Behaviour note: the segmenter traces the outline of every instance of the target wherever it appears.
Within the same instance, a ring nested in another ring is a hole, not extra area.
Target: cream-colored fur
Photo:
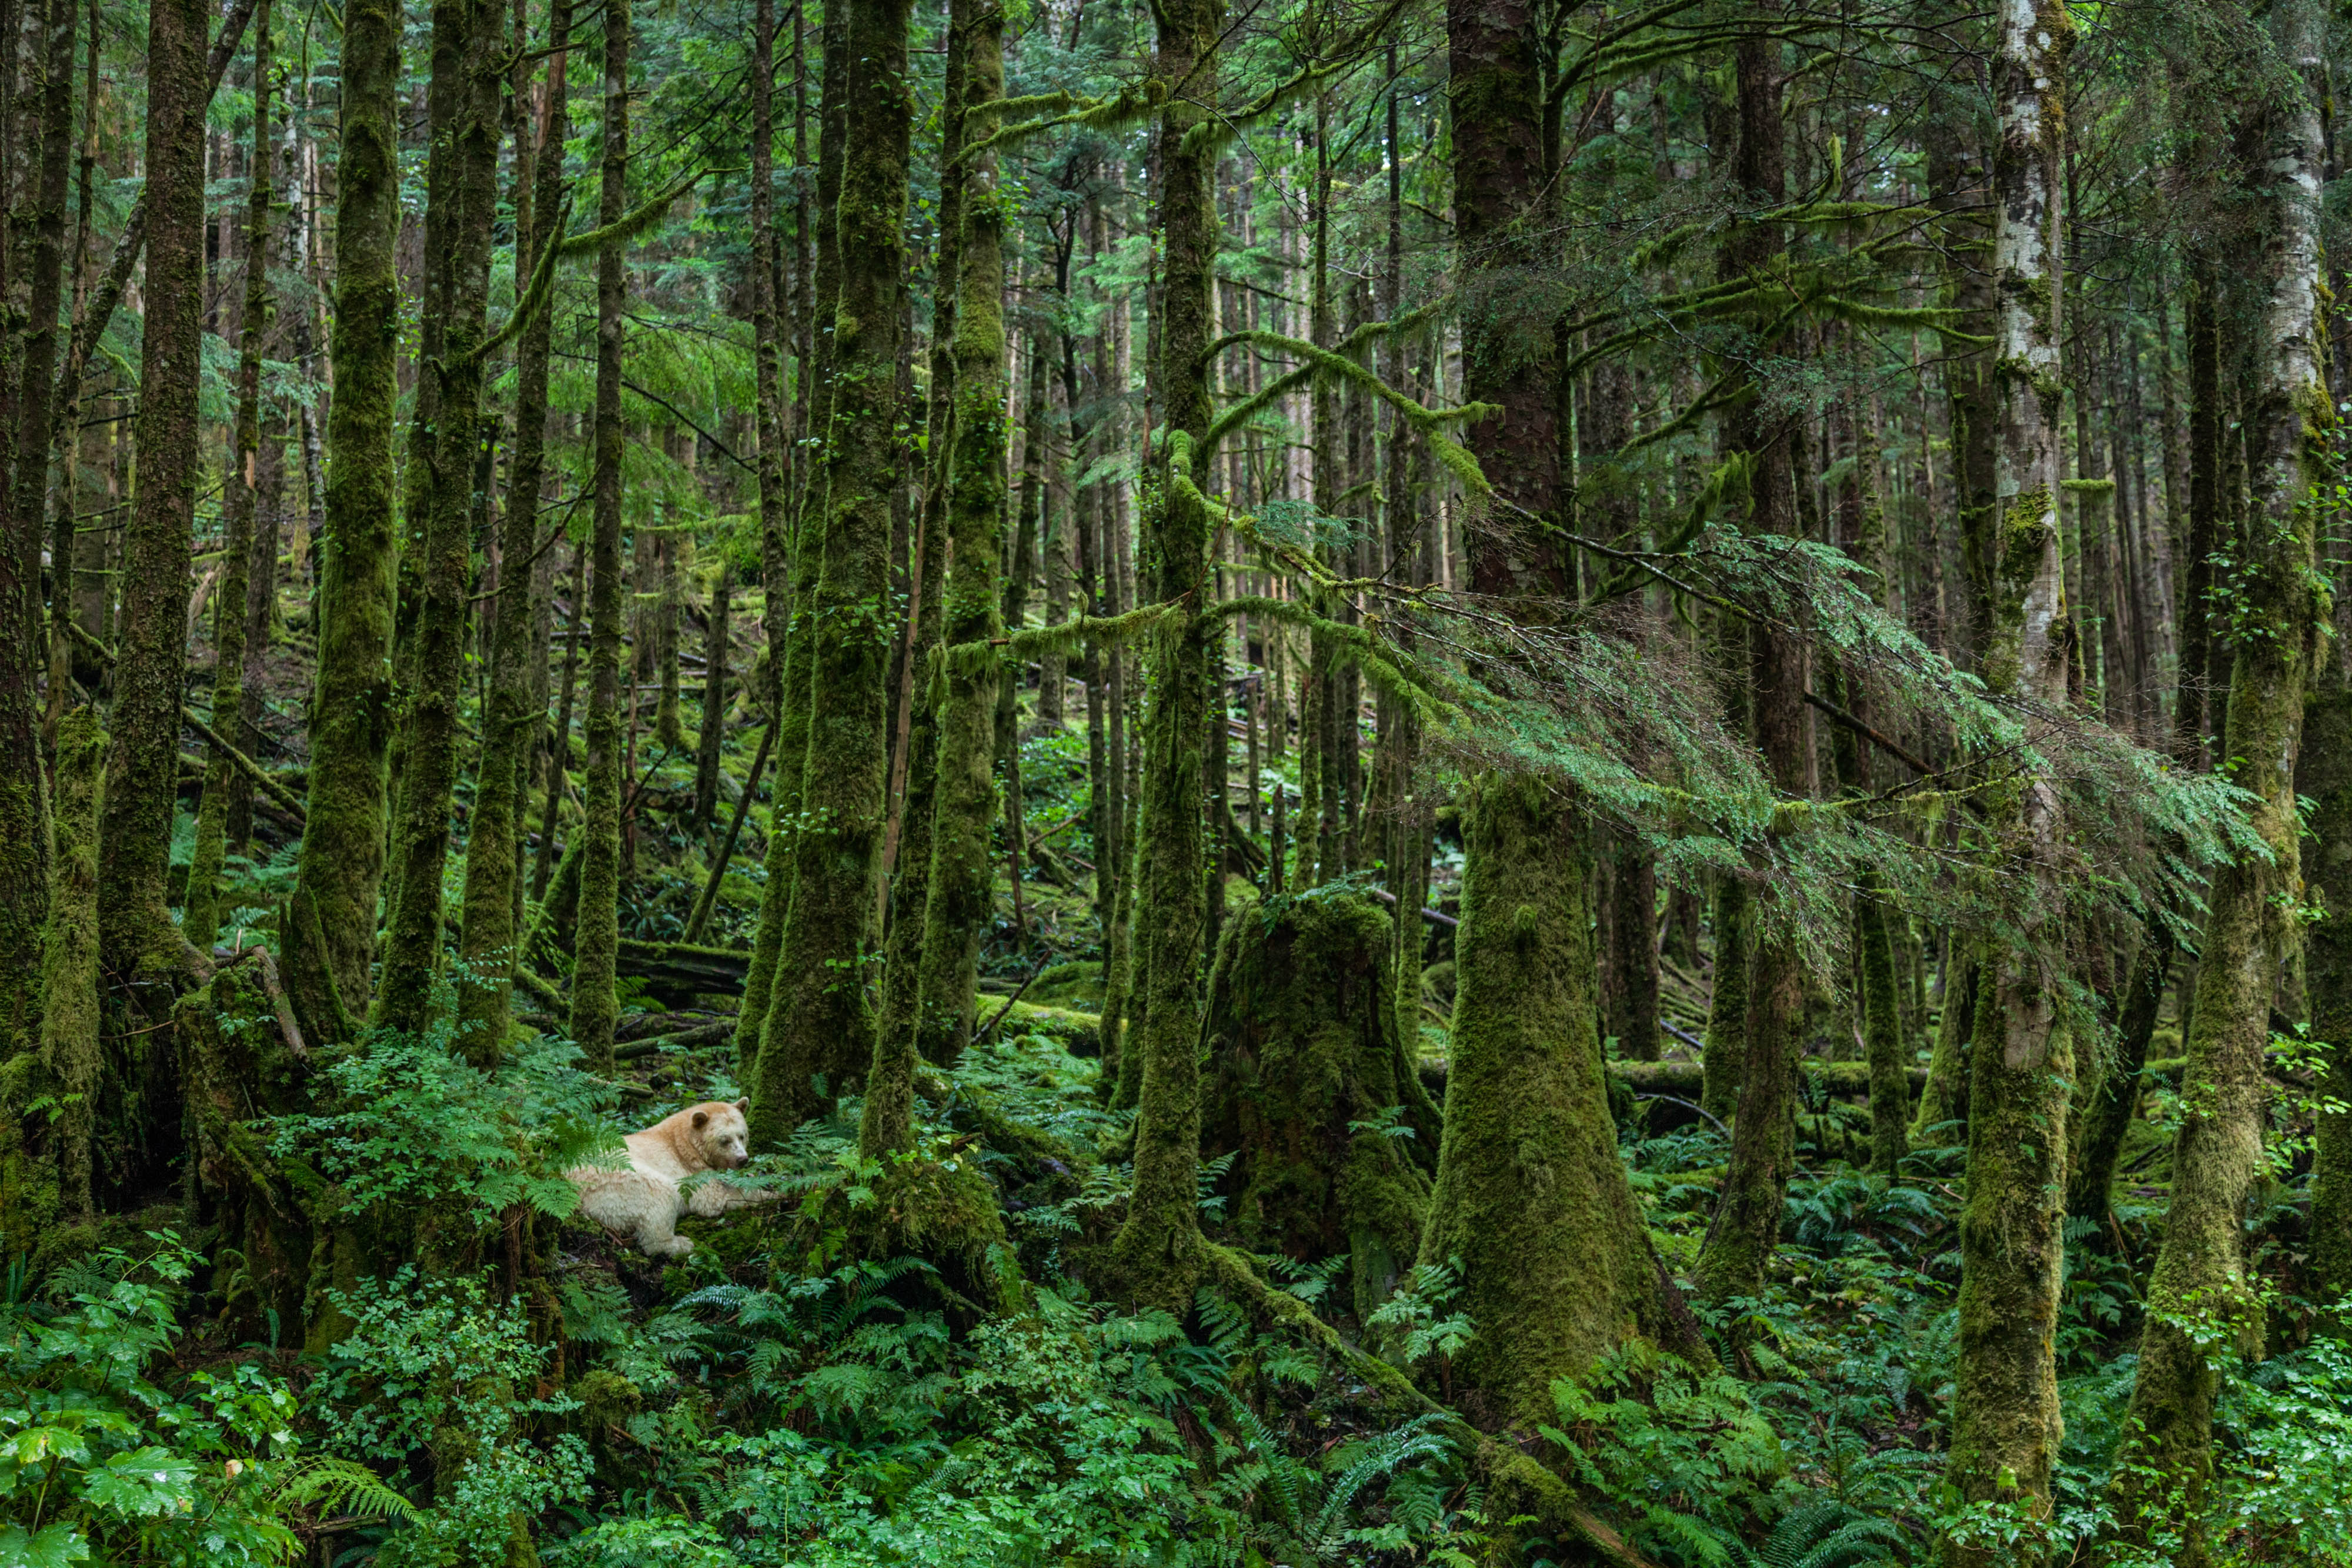
[[[693,1241],[674,1233],[677,1221],[688,1212],[706,1217],[774,1198],[774,1193],[733,1187],[719,1181],[705,1181],[688,1198],[682,1184],[699,1173],[737,1169],[748,1162],[747,1100],[732,1103],[707,1103],[683,1110],[625,1138],[630,1159],[629,1170],[579,1167],[566,1173],[582,1193],[581,1212],[616,1234],[632,1237],[648,1257],[683,1257],[693,1250]]]

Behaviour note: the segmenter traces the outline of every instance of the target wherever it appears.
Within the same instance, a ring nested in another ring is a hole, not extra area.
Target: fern
[[[418,1509],[366,1467],[352,1460],[326,1456],[318,1456],[296,1461],[267,1493],[272,1509],[282,1514],[307,1510],[322,1516],[340,1514],[361,1520],[389,1520],[414,1524],[421,1516]]]

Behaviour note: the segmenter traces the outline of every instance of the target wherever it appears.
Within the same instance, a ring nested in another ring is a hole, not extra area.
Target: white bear
[[[689,1107],[625,1138],[631,1166],[625,1170],[578,1167],[565,1173],[582,1192],[581,1212],[615,1234],[632,1236],[647,1256],[677,1258],[692,1252],[694,1242],[675,1233],[676,1222],[688,1212],[705,1217],[773,1199],[775,1193],[733,1187],[717,1180],[702,1183],[688,1199],[681,1185],[700,1172],[733,1170],[748,1163],[747,1099],[732,1103],[711,1102]]]

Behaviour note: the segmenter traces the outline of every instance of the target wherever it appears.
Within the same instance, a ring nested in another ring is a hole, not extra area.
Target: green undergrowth
[[[271,1156],[310,1172],[344,1223],[405,1224],[406,1250],[313,1287],[337,1330],[302,1354],[293,1324],[240,1339],[221,1296],[242,1265],[215,1227],[135,1239],[38,1276],[21,1261],[0,1282],[0,1563],[289,1563],[410,1564],[929,1565],[1528,1565],[1592,1562],[1589,1542],[1489,1501],[1496,1449],[1441,1412],[1382,1398],[1332,1342],[1282,1320],[1317,1315],[1449,1401],[1456,1359],[1479,1333],[1453,1265],[1423,1263],[1368,1318],[1352,1297],[1347,1254],[1248,1259],[1285,1312],[1208,1287],[1180,1311],[1123,1312],[1096,1272],[1128,1199],[1127,1114],[1106,1110],[1096,1061],[1030,1019],[918,1077],[914,1146],[886,1161],[858,1156],[855,1097],[737,1174],[777,1200],[680,1226],[698,1245],[681,1260],[648,1260],[574,1216],[567,1166],[614,1158],[614,1135],[692,1103],[737,1094],[721,1050],[588,1075],[566,1041],[527,1040],[494,1072],[465,1066],[445,1032],[376,1038],[326,1064],[320,1103],[262,1127]],[[1956,1353],[1958,1149],[1930,1138],[1892,1183],[1850,1165],[1851,1117],[1823,1099],[1806,1105],[1780,1245],[1760,1293],[1701,1315],[1711,1360],[1683,1360],[1638,1339],[1551,1393],[1552,1416],[1522,1439],[1638,1563],[1663,1568],[1830,1568],[1929,1563],[1946,1533],[2064,1557],[2095,1534],[2130,1383],[2141,1261],[2110,1250],[2153,1221],[2125,1208],[2115,1228],[2074,1226],[2058,1344],[2067,1437],[2052,1519],[1964,1511],[1942,1485]],[[2221,1565],[2352,1562],[2352,1359],[2292,1294],[2292,1165],[2252,1233],[2274,1299],[2273,1354],[2223,1367],[2221,1468],[2204,1512]],[[1687,1273],[1727,1150],[1708,1124],[1651,1132],[1634,1108],[1619,1148],[1664,1267]],[[1201,1222],[1213,1242],[1243,1239],[1221,1160],[1201,1172]]]

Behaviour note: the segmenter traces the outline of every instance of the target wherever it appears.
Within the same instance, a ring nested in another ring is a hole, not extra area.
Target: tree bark
[[[2244,624],[2263,633],[2235,638],[2223,756],[2242,759],[2234,780],[2257,797],[2249,813],[2270,854],[2243,856],[2215,875],[2200,955],[2165,1236],[2148,1285],[2148,1311],[2113,1494],[2123,1530],[2135,1543],[2167,1542],[2177,1562],[2195,1565],[2207,1558],[2197,1516],[2212,1461],[2216,1347],[2261,1337],[2264,1311],[2244,1257],[2244,1207],[2263,1166],[2264,1053],[2275,987],[2296,941],[2294,907],[2304,895],[2295,769],[2322,591],[2315,586],[2314,493],[2329,473],[2327,448],[2336,416],[2323,377],[2318,229],[2323,145],[2322,8],[2313,0],[2282,0],[2268,14],[2273,47],[2294,78],[2246,116],[2235,157],[2249,187],[2262,194],[2259,276],[2268,290],[2243,422],[2252,487],[2236,570]]]
[[[178,966],[179,940],[166,907],[166,875],[174,803],[194,500],[201,475],[198,408],[203,330],[205,90],[206,7],[200,0],[160,0],[150,9],[146,156],[149,220],[140,402],[135,432],[138,486],[122,546],[122,628],[113,685],[112,737],[100,847],[100,923],[104,968],[113,983],[137,987]],[[158,1043],[148,1054],[156,1066],[146,1090],[151,1108],[169,1102],[176,1073],[169,1051]],[[142,1010],[162,1018],[171,1003],[141,998]],[[13,619],[24,596],[1,587]],[[29,638],[0,629],[11,649],[29,644]]]
[[[1141,558],[1149,563],[1151,601],[1181,608],[1151,641],[1141,808],[1136,833],[1139,883],[1132,936],[1137,1018],[1120,1046],[1139,1066],[1134,1193],[1112,1251],[1114,1272],[1126,1301],[1182,1309],[1204,1264],[1196,1207],[1199,1152],[1198,973],[1204,916],[1202,751],[1208,697],[1210,628],[1196,614],[1208,595],[1210,525],[1192,465],[1212,414],[1206,352],[1213,317],[1213,274],[1217,241],[1213,152],[1188,137],[1219,87],[1222,8],[1213,0],[1169,0],[1158,8],[1154,77],[1184,88],[1163,107],[1154,133],[1165,270],[1156,312],[1166,433],[1146,481]]]
[[[794,635],[808,642],[809,706],[791,904],[783,923],[754,1083],[751,1130],[755,1146],[781,1140],[809,1113],[862,1079],[874,1054],[873,1021],[864,969],[873,956],[874,883],[887,818],[889,636],[882,617],[888,592],[892,500],[902,462],[898,375],[912,100],[908,64],[908,0],[852,0],[845,47],[855,65],[846,104],[837,235],[839,300],[833,329],[833,403],[824,459],[823,504],[803,518],[803,551],[817,551],[818,575]]]
[[[521,328],[517,356],[517,423],[503,527],[488,697],[464,870],[458,998],[459,1043],[478,1066],[495,1062],[506,1032],[515,964],[520,959],[520,929],[516,909],[530,760],[546,724],[544,701],[533,702],[535,554],[539,544],[551,325],[543,310]],[[518,234],[515,271],[518,308],[544,247],[561,240],[563,141],[568,129],[565,77],[572,15],[571,0],[555,0],[550,13],[547,46],[551,52],[541,124],[517,123],[518,145],[534,138],[528,229]],[[560,782],[561,761],[551,770]]]
[[[593,572],[580,906],[576,928],[570,1030],[594,1071],[609,1071],[617,1017],[616,974],[622,842],[623,741],[619,688],[625,603],[621,584],[622,469],[625,435],[621,401],[626,300],[626,256],[617,246],[598,255],[596,372],[593,433]],[[617,224],[625,214],[629,131],[627,85],[631,21],[627,0],[606,0],[599,227]]]
[[[224,572],[216,595],[210,723],[224,736],[236,735],[243,700],[248,581],[252,568],[252,538],[257,517],[262,354],[271,308],[268,268],[273,186],[269,175],[270,0],[260,0],[253,25],[256,55],[250,176],[247,217],[244,291],[232,448],[225,488]],[[210,748],[187,880],[182,932],[201,951],[209,952],[218,930],[217,883],[226,848],[232,779],[239,777],[220,747]],[[27,391],[33,386],[27,362]]]
[[[1963,1266],[1950,1478],[1967,1501],[2046,1516],[2061,1433],[2055,1360],[2073,1044],[2046,966],[2063,946],[2066,833],[2055,783],[2030,776],[1987,793],[1987,819],[1997,850],[2025,866],[2029,898],[2016,946],[1982,952],[1969,1067],[1969,1155],[1960,1229]],[[1995,343],[1991,398],[1998,430],[1982,675],[1991,692],[2023,702],[2046,723],[2067,707],[2073,632],[2064,581],[2059,504],[2062,455],[2060,115],[2072,30],[2064,7],[2049,0],[2019,0],[2002,10],[1996,83],[2001,133],[1994,165]],[[1944,1542],[1948,1564],[2008,1561],[1993,1548],[1957,1537]]]
[[[323,559],[315,604],[320,660],[309,720],[310,748],[304,837],[286,939],[289,986],[308,1038],[331,1044],[349,1039],[368,1004],[379,893],[384,864],[387,752],[394,697],[388,663],[394,608],[394,423],[401,289],[394,258],[400,223],[396,89],[401,69],[401,14],[389,0],[349,0],[345,7],[334,250],[336,288],[330,353],[333,390],[328,413]]]

